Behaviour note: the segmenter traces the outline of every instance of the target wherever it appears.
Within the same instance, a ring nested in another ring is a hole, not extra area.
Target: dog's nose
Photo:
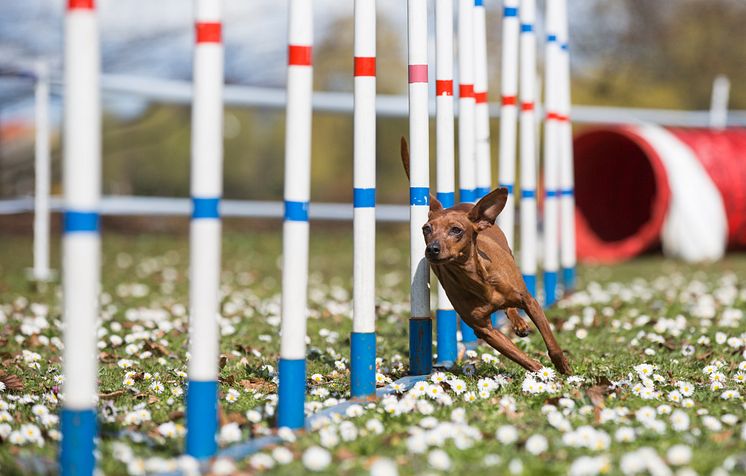
[[[427,245],[426,250],[426,254],[429,256],[433,257],[437,257],[439,254],[441,249],[438,240]]]

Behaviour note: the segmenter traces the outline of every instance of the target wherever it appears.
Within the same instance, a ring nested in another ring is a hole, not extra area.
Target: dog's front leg
[[[526,369],[532,371],[537,371],[543,367],[539,362],[531,358],[523,352],[507,337],[498,330],[491,327],[491,324],[486,324],[488,325],[474,328],[475,334],[501,353],[501,354],[520,365]]]
[[[563,374],[567,375],[572,374],[572,369],[569,363],[552,332],[548,321],[541,307],[535,299],[527,294],[523,299],[524,306],[523,308],[537,327],[546,345],[550,358],[557,369]]]

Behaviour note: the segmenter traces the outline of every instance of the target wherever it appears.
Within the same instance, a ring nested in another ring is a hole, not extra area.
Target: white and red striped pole
[[[195,43],[193,69],[192,133],[191,138],[191,194],[193,207],[190,228],[190,354],[186,400],[186,453],[201,460],[213,456],[217,450],[216,435],[218,424],[218,379],[219,333],[217,318],[220,312],[221,235],[222,231],[219,209],[222,194],[223,168],[223,104],[224,56],[222,40],[222,2],[213,0],[195,0]]]
[[[97,381],[97,324],[98,320],[101,264],[100,259],[100,228],[99,205],[101,190],[101,112],[100,89],[100,56],[97,18],[93,0],[68,0],[65,25],[64,68],[64,125],[63,176],[64,198],[63,227],[63,301],[64,349],[63,354],[64,400],[60,418],[62,437],[60,457],[60,475],[91,475],[95,470],[94,441],[97,432],[96,413]]]
[[[351,337],[351,397],[363,397],[374,395],[376,386],[375,281],[375,247],[376,225],[375,221],[376,167],[376,0],[354,0],[354,137],[353,218],[354,253],[353,286],[353,331]]]
[[[498,217],[498,223],[506,237],[508,244],[512,249],[514,239],[515,204],[513,194],[515,178],[516,159],[517,115],[516,98],[518,86],[518,63],[519,35],[518,0],[503,0],[502,43],[501,100],[500,127],[499,162],[499,185],[508,189],[508,199],[504,209]]]
[[[454,140],[453,62],[453,0],[436,0],[435,9],[436,33],[436,144],[437,198],[445,208],[453,207],[455,199]],[[437,332],[437,365],[450,368],[457,359],[457,315],[442,286],[438,283],[438,308],[436,312]]]
[[[459,0],[458,13],[458,59],[459,81],[458,121],[459,185],[459,201],[465,203],[475,202],[476,174],[475,125],[474,69],[473,12],[473,0]]]
[[[427,23],[428,15],[427,0],[408,0],[408,71],[409,93],[409,131],[411,148],[410,161],[410,258],[411,280],[411,315],[409,323],[410,341],[410,375],[424,375],[432,372],[432,321],[430,313],[429,275],[429,264],[425,258],[421,227],[427,222],[429,210],[429,135],[428,88],[428,32]]]
[[[571,77],[570,72],[567,0],[561,0],[560,5],[558,41],[560,45],[559,64],[559,82],[560,86],[559,103],[559,111],[564,120],[559,123],[560,147],[560,162],[559,171],[561,240],[560,249],[560,263],[562,267],[564,292],[569,292],[575,288],[576,245],[575,236],[574,166],[573,157],[572,128],[570,120],[571,104]]]
[[[520,261],[523,278],[530,293],[536,297],[537,245],[537,236],[538,230],[536,192],[537,185],[536,134],[535,102],[536,96],[536,51],[535,22],[536,0],[520,0],[520,49],[519,88],[521,109],[519,126],[520,138],[520,178],[521,186],[520,215]]]
[[[546,0],[546,16],[545,79],[544,83],[545,99],[544,156],[544,214],[543,221],[544,225],[543,240],[543,273],[545,305],[550,306],[556,301],[557,291],[557,276],[559,265],[559,205],[558,201],[560,148],[559,124],[565,120],[558,109],[559,79],[560,46],[558,41],[559,5],[560,0]]]
[[[485,196],[492,188],[491,177],[490,120],[487,98],[488,87],[485,8],[482,0],[474,0],[473,17],[474,90],[475,110],[475,200]]]
[[[304,426],[306,330],[307,313],[308,259],[309,229],[308,210],[310,195],[311,133],[312,111],[312,79],[313,9],[311,0],[289,0],[287,98],[285,146],[285,172],[283,240],[282,317],[281,330],[281,348],[279,366],[278,412],[277,426],[298,429]]]
[[[473,23],[474,17],[473,8],[474,0],[459,0],[458,15],[458,66],[459,70],[458,133],[459,142],[458,147],[459,159],[459,201],[463,203],[471,203],[476,201],[476,164],[474,74],[474,44]],[[476,333],[461,319],[460,326],[462,342],[469,350],[475,348],[477,344]]]

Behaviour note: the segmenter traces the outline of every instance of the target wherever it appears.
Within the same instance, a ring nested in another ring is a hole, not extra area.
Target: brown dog
[[[563,374],[571,374],[572,370],[550,327],[541,307],[528,291],[503,233],[495,224],[495,220],[506,204],[508,193],[506,188],[497,188],[478,201],[475,205],[461,203],[445,210],[437,199],[431,195],[428,221],[422,228],[426,244],[425,256],[458,314],[474,331],[476,335],[502,354],[530,371],[538,371],[542,365],[524,353],[503,333],[492,327],[491,314],[498,310],[505,310],[516,334],[526,336],[529,328],[516,309],[523,309],[539,330],[554,366]],[[406,172],[409,177],[409,155],[407,141],[401,138],[401,156]]]

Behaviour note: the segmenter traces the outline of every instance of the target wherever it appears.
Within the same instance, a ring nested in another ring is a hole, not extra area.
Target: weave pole
[[[545,80],[544,84],[545,96],[544,159],[544,194],[543,279],[544,283],[545,305],[550,306],[556,301],[557,289],[557,274],[559,266],[559,206],[558,199],[560,147],[560,123],[565,120],[558,109],[560,48],[558,40],[559,14],[559,0],[546,0],[546,9]]]
[[[560,219],[561,227],[560,260],[562,268],[563,288],[566,293],[575,289],[575,274],[576,259],[574,180],[573,145],[572,128],[570,120],[571,98],[571,80],[570,69],[567,0],[560,0],[558,39],[560,45],[559,56],[559,79],[560,93],[558,98],[559,112],[564,119],[559,123],[560,148],[559,184],[560,192]]]
[[[50,217],[49,203],[50,187],[50,162],[49,103],[50,94],[48,66],[45,62],[39,61],[36,66],[35,99],[35,168],[33,257],[32,279],[37,282],[45,282],[51,280],[52,276],[49,261]]]
[[[518,47],[519,37],[518,0],[503,0],[503,7],[502,33],[501,92],[500,139],[499,152],[499,186],[507,188],[509,195],[504,209],[498,217],[498,223],[506,238],[509,246],[513,248],[514,238],[515,203],[513,193],[515,179],[516,157],[517,117],[516,98],[518,86]]]
[[[459,98],[458,144],[459,162],[459,201],[465,203],[471,203],[476,201],[476,172],[475,113],[474,80],[474,52],[473,25],[474,15],[473,10],[474,0],[459,0],[458,17],[458,38]],[[476,349],[477,342],[476,333],[461,319],[460,326],[462,337],[462,342],[467,349]]]
[[[281,350],[279,366],[278,413],[277,426],[301,429],[304,425],[306,330],[307,313],[308,257],[309,232],[308,211],[310,196],[311,129],[312,111],[311,101],[313,72],[312,64],[313,14],[312,0],[290,0],[289,6],[287,96],[285,148],[285,174],[283,240],[282,316],[281,333]]]
[[[488,82],[487,65],[486,32],[486,18],[483,0],[474,0],[473,15],[474,92],[475,106],[475,200],[482,198],[491,190],[491,173],[490,126],[489,109],[487,101]]]
[[[436,31],[436,157],[437,179],[437,198],[445,208],[453,207],[455,201],[454,140],[453,62],[453,0],[436,0],[435,9]],[[438,308],[436,312],[437,330],[437,365],[443,367],[451,367],[457,359],[457,315],[442,286],[438,283]]]
[[[100,92],[100,57],[97,19],[93,0],[68,0],[65,25],[64,68],[64,123],[63,176],[64,198],[62,252],[63,256],[62,290],[63,294],[64,349],[63,353],[64,397],[60,420],[62,436],[60,456],[60,475],[91,475],[95,470],[94,441],[97,432],[96,411],[97,383],[97,341],[96,328],[98,319],[101,264],[99,203],[101,191],[101,115]]]
[[[188,369],[189,376],[186,397],[186,453],[195,458],[204,459],[213,456],[217,450],[216,435],[218,427],[218,379],[219,333],[217,318],[220,312],[221,233],[222,229],[219,211],[222,193],[223,151],[223,76],[224,66],[221,17],[222,1],[195,0],[195,43],[193,69],[193,89],[191,151],[191,175],[192,217],[190,225],[190,357]]]
[[[353,330],[351,338],[351,397],[363,397],[375,395],[376,351],[375,317],[375,239],[376,225],[375,221],[376,149],[376,4],[375,0],[354,0],[354,153],[353,227],[354,245],[353,298]]]
[[[536,297],[537,245],[537,214],[536,191],[537,184],[536,133],[535,103],[536,95],[536,53],[535,20],[536,0],[520,0],[520,65],[519,69],[520,117],[519,125],[520,147],[520,182],[521,188],[520,215],[520,261],[523,278],[531,295]]]
[[[409,354],[411,375],[424,375],[432,372],[432,320],[430,315],[429,290],[429,265],[424,256],[421,227],[427,222],[429,210],[429,124],[428,101],[428,55],[427,0],[408,0],[408,70],[409,92],[409,131],[411,147],[410,164],[410,256],[411,278],[411,317],[409,322],[410,342]]]

